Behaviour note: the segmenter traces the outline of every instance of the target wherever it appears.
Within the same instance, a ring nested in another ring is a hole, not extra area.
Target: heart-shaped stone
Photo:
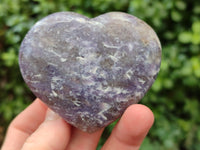
[[[161,45],[154,31],[143,21],[131,15],[119,12],[113,12],[101,15],[95,18],[91,19],[75,13],[69,12],[59,12],[48,16],[36,23],[26,36],[21,45],[19,56],[19,61],[21,72],[25,81],[34,94],[42,100],[53,110],[63,117],[67,122],[84,131],[93,132],[107,125],[120,117],[127,107],[132,104],[137,103],[144,95],[151,86],[155,79],[159,71],[161,59]]]

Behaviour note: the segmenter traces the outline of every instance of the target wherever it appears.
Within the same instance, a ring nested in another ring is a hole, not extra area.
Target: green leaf
[[[192,68],[195,76],[199,78],[200,78],[200,57],[196,56],[198,57],[192,57],[190,61],[191,61],[192,64]]]
[[[152,87],[152,89],[156,92],[160,91],[162,87],[162,86],[161,82],[159,78],[157,78]]]
[[[186,6],[185,2],[183,1],[179,0],[175,2],[176,7],[180,10],[185,10]]]
[[[195,33],[199,33],[200,36],[200,21],[196,21],[198,22],[194,22],[192,25],[192,31]]]
[[[179,22],[182,18],[182,14],[179,12],[175,10],[174,9],[171,13],[172,20],[176,21],[174,22]]]
[[[200,142],[200,129],[199,130],[198,128],[197,137]]]
[[[175,38],[176,35],[172,32],[168,31],[169,32],[165,32],[164,37],[165,35],[165,38],[170,40],[174,38]]]
[[[188,120],[178,119],[178,123],[181,128],[185,131],[188,132],[190,129],[190,124],[191,126],[190,122],[186,121]]]
[[[200,5],[195,5],[193,9],[193,12],[196,14],[200,14]]]
[[[188,61],[186,62],[185,62],[180,71],[181,71],[181,75],[184,76],[188,76],[192,75],[192,64]]]
[[[195,44],[200,44],[200,33],[193,33],[192,36],[192,43]]]
[[[168,89],[172,88],[173,86],[173,81],[170,79],[165,79],[163,85],[164,83],[164,87]]]
[[[15,53],[15,50],[14,49],[10,49],[8,52],[4,52],[1,56],[1,58],[4,62],[7,67],[9,67],[13,66],[14,62],[15,64],[17,60],[17,57]]]
[[[182,43],[190,43],[192,40],[192,33],[190,32],[185,31],[181,33],[180,33],[178,37],[178,40]]]

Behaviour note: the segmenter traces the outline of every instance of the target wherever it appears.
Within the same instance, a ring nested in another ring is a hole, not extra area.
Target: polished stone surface
[[[75,13],[69,12],[62,12],[52,14],[37,22],[27,34],[21,45],[19,56],[19,61],[21,72],[25,81],[34,94],[42,100],[53,110],[63,117],[67,122],[84,131],[93,132],[107,125],[120,117],[126,108],[130,105],[138,102],[144,95],[152,85],[159,71],[161,59],[161,46],[157,36],[150,26],[141,20],[133,16],[119,12],[113,12],[101,15],[95,18],[91,19]]]

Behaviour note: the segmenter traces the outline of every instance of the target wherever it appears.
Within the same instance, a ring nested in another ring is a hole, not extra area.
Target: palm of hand
[[[83,132],[73,127],[64,121],[64,120],[47,108],[48,107],[37,98],[33,103],[15,118],[10,125],[8,129],[6,138],[2,147],[2,150],[53,150],[95,150],[102,133],[104,129],[91,134]],[[125,112],[122,117],[113,130],[110,136],[102,148],[102,150],[138,150],[143,140],[147,134],[153,123],[154,119],[153,113],[150,109],[143,105],[138,104],[134,104],[129,107]]]

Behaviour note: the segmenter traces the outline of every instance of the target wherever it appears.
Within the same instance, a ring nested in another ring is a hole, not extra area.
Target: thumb
[[[61,150],[65,149],[67,145],[70,138],[70,125],[68,124],[60,117],[55,113],[49,109],[48,108],[46,115],[46,117],[44,121],[33,134],[29,137],[27,139],[22,148],[22,150],[34,150],[38,149],[53,150]]]

